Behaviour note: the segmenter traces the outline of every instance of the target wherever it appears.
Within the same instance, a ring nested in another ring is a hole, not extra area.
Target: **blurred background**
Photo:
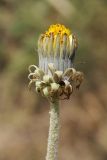
[[[61,129],[60,133],[59,154],[59,160],[107,160],[107,71],[107,4],[107,0],[90,0],[88,1],[84,0],[78,1],[80,0],[0,0],[0,160],[44,160],[46,153],[47,141],[49,122],[49,105],[46,99],[39,96],[34,92],[28,90],[28,66],[31,64],[38,64],[37,42],[39,35],[47,29],[49,25],[59,23],[63,24],[72,30],[77,36],[79,45],[76,56],[75,65],[76,69],[83,71],[85,75],[85,79],[79,91],[74,92],[69,101],[61,101],[60,104]]]

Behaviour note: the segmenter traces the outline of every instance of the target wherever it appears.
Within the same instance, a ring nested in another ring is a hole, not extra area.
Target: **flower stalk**
[[[49,135],[48,140],[47,151],[46,160],[57,160],[58,158],[58,148],[59,132],[59,101],[58,99],[54,99],[54,100],[50,102],[50,113],[49,111],[50,115],[50,120]]]

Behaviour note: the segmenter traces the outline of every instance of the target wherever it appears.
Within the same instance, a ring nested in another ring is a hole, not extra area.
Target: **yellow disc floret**
[[[55,36],[59,34],[61,36],[63,36],[65,33],[68,37],[71,33],[70,30],[63,25],[59,24],[55,24],[57,25],[51,25],[48,30],[48,32],[47,30],[45,34],[46,36],[50,36],[52,33],[54,37]]]

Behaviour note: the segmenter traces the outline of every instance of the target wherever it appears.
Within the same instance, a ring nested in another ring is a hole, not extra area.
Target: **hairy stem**
[[[58,158],[58,147],[59,131],[59,101],[57,100],[55,100],[51,102],[50,105],[50,122],[49,133],[48,142],[47,151],[46,160],[57,160]]]

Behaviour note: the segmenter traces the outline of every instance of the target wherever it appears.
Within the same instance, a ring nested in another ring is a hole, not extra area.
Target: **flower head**
[[[29,66],[29,72],[30,72],[28,77],[30,80],[29,85],[30,87],[32,83],[35,83],[36,92],[41,94],[49,99],[58,98],[62,99],[62,97],[68,99],[72,93],[74,89],[75,88],[79,88],[84,78],[83,73],[75,70],[73,67],[73,61],[75,56],[75,52],[77,48],[77,41],[75,37],[72,33],[70,33],[72,32],[63,25],[57,24],[55,25],[51,25],[49,29],[45,33],[41,35],[38,41],[38,47],[39,63],[39,67],[38,67],[34,65]]]
[[[48,30],[43,34],[40,37],[38,41],[38,45],[39,63],[39,67],[44,70],[45,73],[48,73],[48,63],[54,63],[54,64],[56,68],[57,69],[62,71],[66,71],[64,70],[73,66],[73,62],[75,55],[75,51],[77,47],[77,42],[76,37],[72,34],[70,30],[63,25],[59,24],[55,24],[57,25],[51,25]]]

